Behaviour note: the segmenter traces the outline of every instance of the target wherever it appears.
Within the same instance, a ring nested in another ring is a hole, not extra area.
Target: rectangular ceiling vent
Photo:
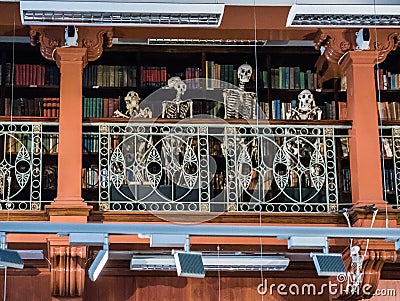
[[[156,45],[191,46],[213,46],[211,47],[220,46],[265,46],[267,42],[266,40],[228,40],[216,39],[218,40],[212,39],[170,39],[164,38],[156,39],[152,38],[148,40],[148,45]]]
[[[400,26],[400,5],[298,5],[294,4],[291,8],[288,15],[286,26],[289,27],[315,27],[319,28],[324,27],[360,28],[365,27],[383,27],[388,28]]]
[[[224,4],[194,4],[172,3],[144,3],[116,2],[79,2],[47,1],[30,1],[24,0],[20,2],[20,11],[22,24],[29,25],[68,25],[93,26],[131,26],[186,27],[203,27],[215,28],[220,26],[224,11]]]

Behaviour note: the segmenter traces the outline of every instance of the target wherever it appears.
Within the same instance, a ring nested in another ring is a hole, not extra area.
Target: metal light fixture
[[[174,255],[175,264],[178,276],[182,277],[205,278],[205,270],[201,253],[198,252],[176,251],[175,250]]]
[[[381,27],[388,28],[400,26],[400,5],[331,5],[323,4],[319,5],[313,4],[309,5],[293,4],[288,15],[286,26],[289,27],[333,27],[352,28]]]
[[[97,246],[103,246],[103,249],[98,252],[96,257],[90,267],[88,271],[89,278],[93,281],[97,281],[96,280],[103,269],[105,265],[108,260],[109,256],[108,234],[104,233],[85,233],[73,232],[69,234],[69,241],[70,245],[74,245]]]
[[[103,269],[107,261],[108,261],[109,255],[108,244],[106,248],[106,246],[101,250],[98,253],[95,259],[91,265],[88,271],[89,278],[93,281],[96,281],[100,273]]]
[[[95,26],[141,26],[174,27],[208,27],[212,28],[219,27],[224,13],[224,4],[208,3],[194,3],[190,4],[184,3],[144,3],[124,1],[119,2],[115,1],[111,2],[101,1],[101,4],[88,1],[42,1],[22,0],[20,3],[20,12],[22,24],[27,25],[62,25]]]
[[[338,253],[311,253],[310,255],[312,258],[316,269],[319,276],[336,276],[346,274],[347,270],[346,269],[342,258],[342,254]]]
[[[209,255],[202,253],[202,260],[204,268],[204,271],[257,271],[284,271],[288,267],[290,260],[283,256],[277,256],[265,255],[261,256],[253,255],[247,255],[223,254],[218,256],[217,254]],[[149,270],[172,271],[177,270],[176,262],[174,256],[168,255],[136,255],[135,253],[132,257],[129,269],[139,271]]]
[[[17,251],[13,250],[8,250],[7,248],[6,237],[6,233],[2,232],[1,234],[0,232],[0,266],[5,267],[10,267],[19,269],[23,269],[24,265],[24,263],[21,257]]]

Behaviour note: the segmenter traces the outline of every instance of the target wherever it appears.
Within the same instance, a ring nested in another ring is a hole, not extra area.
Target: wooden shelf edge
[[[194,124],[239,124],[264,125],[268,124],[275,125],[316,125],[314,126],[323,125],[335,125],[352,126],[352,120],[280,120],[276,119],[270,120],[260,120],[252,119],[248,120],[244,119],[232,119],[210,118],[195,118],[177,119],[155,118],[133,118],[129,119],[119,118],[84,118],[83,121],[84,125],[90,125],[90,123],[123,123],[127,124],[132,123],[141,123],[145,124],[154,123],[158,124],[169,123]]]
[[[12,122],[10,121],[17,122],[58,122],[58,117],[52,117],[32,116],[13,116],[11,119],[11,116],[0,116],[0,122]]]

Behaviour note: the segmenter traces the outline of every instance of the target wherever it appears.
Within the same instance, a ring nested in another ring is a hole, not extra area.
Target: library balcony
[[[131,119],[129,123],[123,122],[108,123],[94,122],[84,124],[83,149],[82,196],[96,210],[105,211],[193,212],[220,212],[323,213],[336,212],[344,207],[352,206],[349,165],[348,132],[351,126],[344,122],[285,122],[261,120],[231,120],[193,118],[184,120],[162,119]]]
[[[58,135],[58,123],[46,122],[2,121],[0,124],[0,152],[1,156],[0,171],[0,210],[33,210],[31,211],[43,210],[45,205],[53,201],[56,196],[57,180]]]

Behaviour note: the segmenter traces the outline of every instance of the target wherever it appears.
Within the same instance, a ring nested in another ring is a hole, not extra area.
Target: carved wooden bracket
[[[372,298],[378,287],[382,268],[385,262],[395,262],[397,258],[397,253],[393,250],[382,250],[370,249],[365,253],[365,240],[359,254],[364,255],[365,254],[363,263],[361,272],[362,276],[361,280],[358,286],[352,288],[350,285],[352,282],[348,280],[352,278],[354,270],[351,266],[351,262],[350,249],[348,248],[343,255],[343,259],[347,268],[350,273],[343,277],[339,276],[331,281],[337,283],[337,295],[333,298],[341,300],[359,300]],[[342,280],[344,281],[338,281],[338,279]]]
[[[370,48],[377,52],[378,58],[379,63],[384,61],[389,52],[395,50],[398,46],[400,42],[400,29],[396,28],[392,29],[381,29],[376,31],[371,30],[372,35],[370,44]]]
[[[89,27],[83,26],[78,28],[78,47],[83,48],[87,48],[87,57],[88,61],[95,61],[102,55],[103,49],[103,44],[108,48],[112,47],[112,43],[113,33],[112,28],[106,27]],[[65,43],[65,27],[55,26],[31,26],[30,35],[30,41],[32,46],[36,46],[40,42],[40,51],[43,57],[49,60],[55,60],[54,55],[53,56],[56,47],[62,47]]]
[[[86,247],[82,246],[74,247],[76,246],[50,246],[49,255],[50,253],[51,271],[51,291],[53,297],[79,297],[83,295],[84,288],[86,253]]]
[[[330,29],[329,28],[319,30],[314,40],[316,50],[323,50],[323,60],[320,58],[316,65],[317,71],[321,76],[321,83],[331,78],[335,77],[339,69],[337,66],[343,56],[349,51],[357,51],[356,36],[357,29]],[[379,63],[385,60],[388,53],[391,51],[396,49],[400,41],[400,29],[378,29],[376,30],[370,30],[370,50],[362,50],[365,51],[372,51],[376,52],[377,62]]]

